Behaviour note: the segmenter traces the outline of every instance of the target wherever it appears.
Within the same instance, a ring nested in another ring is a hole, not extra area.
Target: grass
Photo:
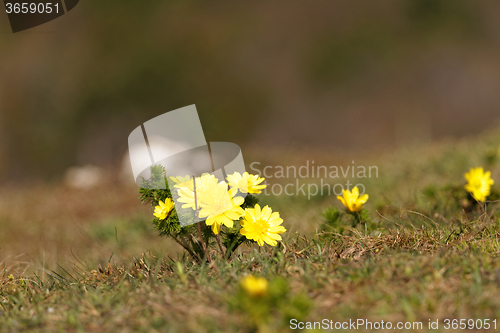
[[[500,220],[497,213],[499,192],[495,186],[487,206],[474,204],[461,189],[463,185],[463,172],[479,164],[492,171],[493,178],[500,184],[500,166],[490,153],[500,142],[500,134],[496,130],[480,137],[405,149],[370,161],[369,165],[379,165],[381,177],[363,180],[371,197],[366,207],[372,223],[352,227],[346,214],[332,225],[321,215],[328,206],[341,207],[333,196],[316,197],[309,201],[302,197],[262,197],[262,202],[281,212],[288,230],[283,243],[275,248],[242,248],[229,262],[215,258],[203,266],[194,262],[174,244],[156,236],[149,223],[151,212],[138,204],[136,188],[105,187],[87,193],[72,191],[58,185],[39,185],[29,188],[5,188],[0,194],[1,255],[0,296],[0,331],[50,331],[151,332],[158,331],[181,332],[284,332],[289,330],[289,320],[320,321],[325,319],[342,322],[360,318],[372,321],[422,322],[425,332],[429,321],[440,320],[440,332],[453,331],[444,329],[444,319],[500,319]],[[269,297],[249,302],[239,286],[240,278],[250,273],[270,280]],[[332,163],[325,154],[323,164]]]

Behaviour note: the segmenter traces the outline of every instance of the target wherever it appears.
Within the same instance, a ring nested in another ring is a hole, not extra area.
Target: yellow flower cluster
[[[244,214],[244,210],[240,207],[245,200],[241,197],[236,197],[237,189],[228,190],[228,184],[223,181],[219,182],[217,178],[211,174],[204,174],[200,177],[195,177],[194,182],[189,178],[177,178],[178,182],[175,186],[179,196],[178,202],[183,203],[182,208],[190,208],[194,210],[199,209],[199,218],[206,218],[206,224],[210,226],[215,234],[218,234],[223,224],[229,228],[233,227],[233,221],[238,219]]]
[[[283,221],[278,212],[274,212],[267,206],[261,209],[258,204],[253,208],[241,208],[245,198],[237,196],[237,192],[255,194],[259,193],[267,186],[262,183],[265,179],[256,175],[252,175],[247,172],[243,173],[236,172],[227,176],[227,182],[219,181],[213,174],[204,174],[194,179],[188,176],[184,177],[171,177],[179,197],[178,202],[182,203],[181,208],[197,210],[200,218],[204,218],[215,234],[219,233],[223,225],[229,228],[234,227],[234,222],[242,217],[240,233],[248,239],[253,240],[262,246],[266,243],[272,246],[276,246],[278,241],[282,239],[280,235],[287,230],[281,225]],[[167,206],[167,200],[156,207],[154,215],[160,219],[165,219],[173,208],[173,204],[170,199]]]
[[[494,181],[491,177],[491,172],[489,171],[485,172],[481,166],[476,168],[471,168],[469,172],[464,175],[467,182],[465,186],[465,190],[469,192],[477,201],[481,202],[485,202],[487,197],[491,194],[491,187],[494,183]]]

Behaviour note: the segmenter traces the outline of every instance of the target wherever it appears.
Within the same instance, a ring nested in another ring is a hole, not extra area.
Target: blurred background
[[[17,182],[35,179],[58,180],[72,166],[92,165],[109,168],[121,165],[127,149],[127,136],[139,124],[162,113],[196,103],[208,141],[228,141],[237,143],[245,150],[310,148],[330,151],[371,152],[412,143],[473,134],[496,124],[500,102],[500,22],[497,16],[500,4],[492,1],[433,0],[335,1],[212,2],[202,1],[151,1],[147,2],[82,0],[75,10],[52,22],[24,32],[12,34],[5,13],[0,16],[0,182]]]
[[[218,2],[195,0],[153,1],[83,0],[71,12],[50,23],[12,35],[6,14],[0,14],[0,191],[0,244],[4,256],[25,253],[45,264],[45,250],[56,262],[59,257],[71,258],[70,247],[77,248],[76,255],[105,261],[112,252],[134,255],[141,249],[164,246],[150,226],[151,211],[137,200],[137,188],[103,187],[91,192],[80,192],[93,180],[106,178],[118,186],[125,178],[117,177],[127,166],[127,139],[130,132],[140,124],[158,115],[187,105],[196,104],[208,141],[229,141],[240,145],[247,163],[268,159],[271,163],[287,165],[277,154],[294,157],[302,165],[309,159],[343,155],[374,156],[397,148],[472,135],[497,126],[500,103],[500,2],[455,0],[273,1]],[[318,211],[297,214],[289,211],[283,213],[289,219],[317,219]],[[69,180],[70,188],[58,186],[64,179]]]

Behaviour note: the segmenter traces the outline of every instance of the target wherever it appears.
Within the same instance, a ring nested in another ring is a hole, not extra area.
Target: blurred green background
[[[500,100],[500,22],[497,16],[500,3],[489,1],[435,0],[333,1],[152,1],[82,0],[75,9],[57,20],[24,32],[11,34],[6,15],[0,14],[0,182],[16,182],[37,179],[59,179],[68,167],[89,164],[110,168],[120,166],[127,149],[127,135],[141,123],[164,112],[196,103],[208,141],[231,141],[248,150],[316,148],[329,152],[374,152],[398,146],[472,134],[496,125]]]

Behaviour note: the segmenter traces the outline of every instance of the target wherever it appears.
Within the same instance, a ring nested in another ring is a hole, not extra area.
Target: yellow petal
[[[367,194],[366,194],[362,195],[362,196],[358,198],[357,202],[358,204],[362,204],[366,203],[369,198],[369,195]]]
[[[353,196],[358,197],[359,195],[359,190],[357,186],[353,188],[352,192]]]

